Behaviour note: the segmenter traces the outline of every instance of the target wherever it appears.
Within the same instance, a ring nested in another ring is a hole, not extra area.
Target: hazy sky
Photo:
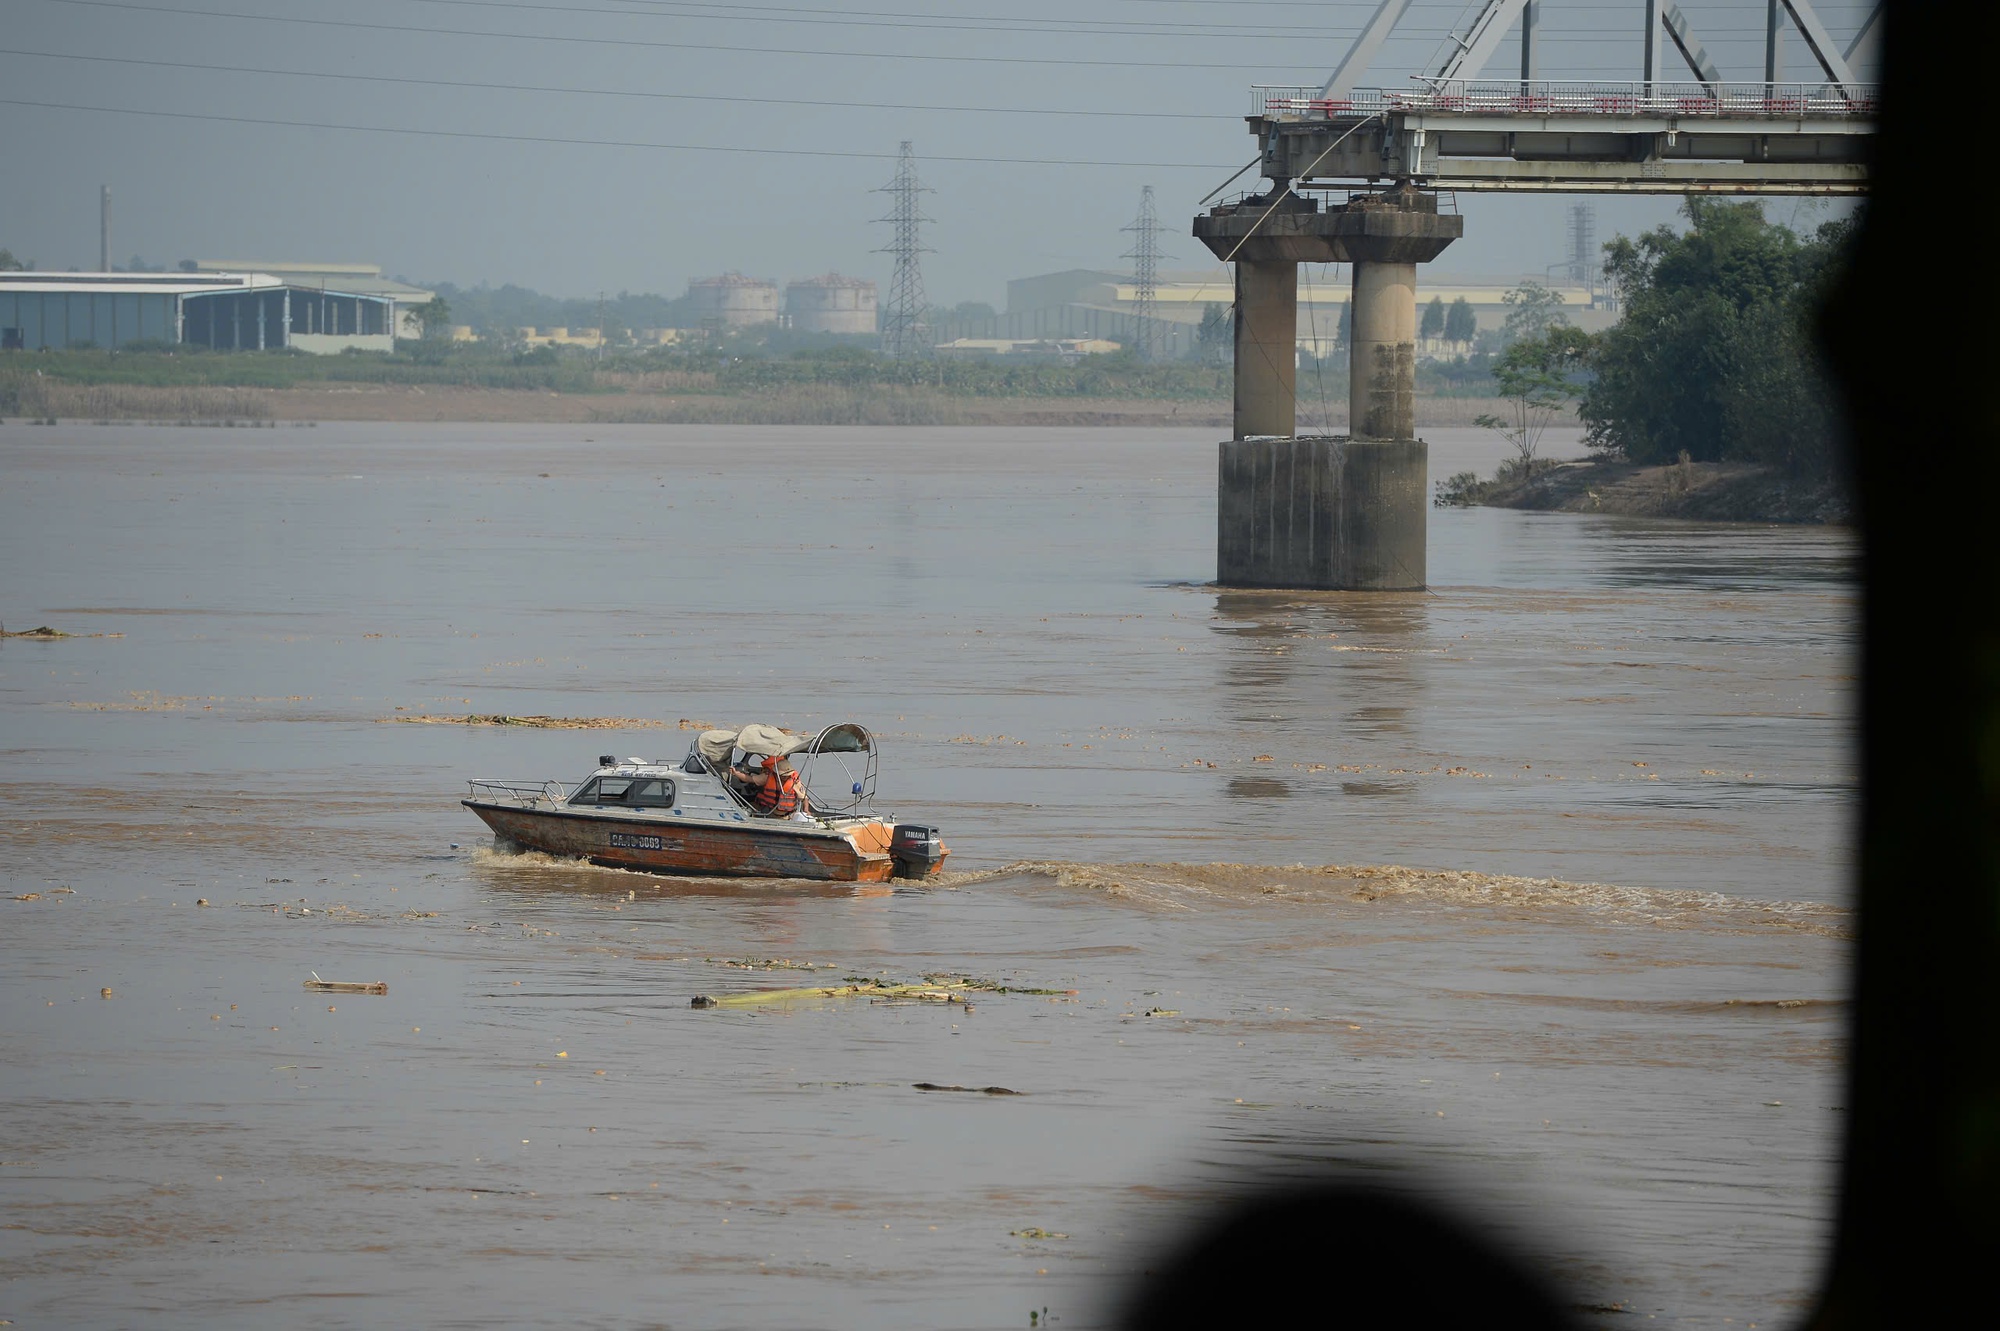
[[[1317,84],[1332,68],[1375,4],[1274,0],[837,0],[700,4],[663,0],[1,0],[0,245],[49,269],[96,266],[99,184],[114,189],[114,261],[201,258],[372,262],[417,281],[520,283],[557,295],[682,290],[688,279],[732,269],[782,280],[830,270],[886,280],[885,195],[899,140],[915,142],[928,195],[926,290],[934,301],[1002,300],[1006,278],[1070,267],[1121,267],[1142,184],[1156,186],[1170,268],[1198,268],[1207,258],[1185,231],[1197,201],[1255,154],[1242,120],[1252,83]],[[1562,198],[1462,196],[1467,233],[1435,267],[1451,272],[1536,273],[1563,259]],[[1635,76],[1643,10],[1638,0],[1544,0],[1544,77]],[[1727,79],[1761,78],[1763,0],[1683,0],[1682,6]],[[1363,84],[1396,87],[1427,65],[1478,4],[1419,0]],[[1673,215],[1673,199],[1600,199],[1599,234],[1642,228]],[[1844,44],[1871,5],[1823,0],[1818,13]],[[1519,61],[1511,36],[1489,69],[1503,75]],[[1810,57],[1794,36],[1787,67],[1803,76]]]

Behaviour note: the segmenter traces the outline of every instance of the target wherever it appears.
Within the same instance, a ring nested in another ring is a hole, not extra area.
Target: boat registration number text
[[[611,847],[648,850],[660,850],[664,848],[663,837],[656,835],[623,833],[614,831],[608,834]]]

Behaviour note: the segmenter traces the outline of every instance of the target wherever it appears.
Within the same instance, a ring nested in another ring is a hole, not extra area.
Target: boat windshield
[[[672,807],[675,801],[675,784],[671,779],[660,777],[599,776],[591,778],[568,799],[570,805],[636,807]]]

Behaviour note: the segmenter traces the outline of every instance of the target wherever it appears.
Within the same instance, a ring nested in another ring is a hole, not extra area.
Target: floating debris
[[[124,633],[93,633],[79,634],[62,631],[46,625],[23,631],[8,631],[0,624],[0,640],[9,638],[42,641],[51,641],[68,639],[105,638],[122,638]]]
[[[860,997],[966,1004],[965,993],[933,984],[902,984],[850,977],[848,982],[837,985],[762,991],[720,996],[696,995],[689,1005],[694,1008],[741,1007],[829,998]]]
[[[603,717],[560,717],[543,715],[473,714],[459,715],[409,714],[377,719],[379,723],[448,724],[487,726],[514,726],[532,728],[574,730],[601,730],[674,728],[684,730],[702,730],[711,728],[707,722],[685,718],[675,721],[647,718]]]
[[[753,958],[740,959],[707,957],[702,959],[709,964],[718,964],[729,968],[751,970],[787,970],[810,971],[832,968],[831,963],[819,963],[795,961],[788,958],[775,958],[771,959]],[[627,900],[636,899],[636,892],[628,892]]]
[[[941,1084],[926,1082],[912,1083],[913,1088],[922,1091],[971,1093],[998,1096],[1018,1096],[1026,1093],[999,1086],[971,1087],[953,1084]]]
[[[311,978],[303,983],[303,987],[309,991],[385,995],[389,992],[387,982],[356,982],[324,981],[314,972],[310,972]]]
[[[1073,997],[1079,992],[1074,989],[1053,989],[1006,985],[998,981],[944,974],[924,975],[920,983],[905,983],[874,977],[846,976],[842,984],[763,991],[721,996],[697,995],[689,1005],[695,1008],[736,1007],[840,997],[851,997],[959,1004],[971,1011],[969,994],[1020,994]],[[813,964],[781,961],[753,963],[757,968],[788,969],[813,969]],[[739,968],[751,968],[745,963],[724,960],[721,964]]]

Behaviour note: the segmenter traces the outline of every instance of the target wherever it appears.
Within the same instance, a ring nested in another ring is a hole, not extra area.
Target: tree
[[[1463,296],[1455,299],[1446,312],[1444,324],[1444,336],[1447,341],[1460,345],[1470,344],[1477,335],[1477,319],[1469,303]]]
[[[10,250],[0,248],[0,271],[25,271],[29,269],[30,265],[14,258]]]
[[[1742,460],[1779,466],[1803,480],[1833,480],[1837,434],[1833,395],[1813,350],[1809,324],[1844,259],[1853,229],[1852,221],[1826,222],[1808,239],[1767,221],[1758,205],[1690,197],[1682,207],[1689,226],[1683,233],[1663,225],[1634,239],[1621,236],[1606,247],[1606,271],[1620,287],[1626,311],[1618,324],[1604,334],[1593,358],[1594,379],[1579,404],[1588,444],[1642,463],[1668,463],[1683,454],[1700,461]]]
[[[1477,424],[1501,434],[1516,450],[1510,470],[1524,478],[1534,473],[1541,439],[1549,426],[1580,395],[1576,377],[1587,364],[1593,340],[1579,329],[1560,323],[1535,336],[1522,337],[1509,344],[1496,361],[1492,373],[1509,408],[1507,417],[1488,414],[1477,417]]]
[[[1568,324],[1567,317],[1560,310],[1564,297],[1540,282],[1531,279],[1504,294],[1503,300],[1510,308],[1503,325],[1503,339],[1510,343],[1519,339],[1543,337],[1552,327]]]
[[[198,271],[198,264],[196,260],[185,258],[178,261],[177,267],[180,272],[187,273],[193,273]]]
[[[412,307],[411,312],[421,325],[423,337],[427,340],[449,337],[451,325],[451,308],[442,296],[434,296],[430,301]]]
[[[1445,307],[1441,297],[1434,297],[1423,309],[1419,331],[1420,337],[1427,341],[1438,339],[1444,335],[1447,320]]]
[[[1336,345],[1344,347],[1351,346],[1352,340],[1352,319],[1351,302],[1341,302],[1336,335]]]
[[[1214,365],[1224,363],[1233,355],[1234,329],[1228,308],[1220,304],[1210,303],[1205,306],[1195,336],[1199,358]]]

